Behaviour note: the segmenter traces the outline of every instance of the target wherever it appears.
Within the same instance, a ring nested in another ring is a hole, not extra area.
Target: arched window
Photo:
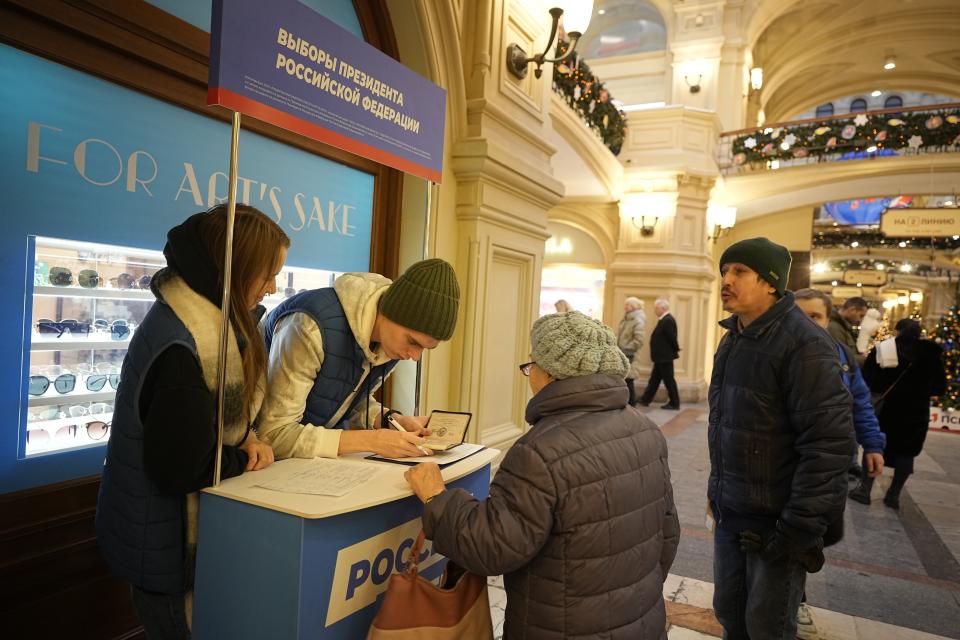
[[[897,108],[903,106],[903,100],[901,96],[897,95],[892,95],[887,97],[884,103],[884,108]]]
[[[815,117],[820,118],[828,117],[834,115],[834,107],[833,103],[826,103],[820,105],[816,107]]]
[[[867,111],[868,104],[866,100],[862,98],[855,98],[850,104],[850,113],[859,113]]]

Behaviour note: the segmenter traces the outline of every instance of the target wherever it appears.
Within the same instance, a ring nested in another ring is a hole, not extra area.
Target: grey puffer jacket
[[[710,415],[708,433],[711,464],[708,493],[719,526],[732,531],[747,529],[780,530],[795,548],[806,549],[825,533],[828,523],[841,516],[847,488],[846,472],[855,446],[850,395],[842,381],[838,352],[832,339],[797,307],[790,291],[775,305],[740,332],[735,315],[719,323],[728,331],[717,348],[709,394]]]
[[[680,527],[673,501],[665,439],[655,424],[627,404],[627,391],[620,376],[598,374],[555,381],[543,388],[528,404],[525,417],[533,426],[507,453],[491,485],[489,497],[480,503],[463,490],[445,491],[424,506],[423,526],[435,549],[471,571],[483,575],[505,574],[507,602],[504,638],[529,640],[575,638],[644,640],[666,638],[662,586],[677,551]]]

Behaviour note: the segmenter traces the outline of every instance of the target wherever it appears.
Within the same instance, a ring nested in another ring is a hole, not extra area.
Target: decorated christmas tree
[[[960,409],[960,370],[960,315],[956,304],[942,317],[930,337],[943,348],[944,352],[943,358],[947,384],[947,391],[942,397],[932,399],[934,404],[948,410],[955,410]]]

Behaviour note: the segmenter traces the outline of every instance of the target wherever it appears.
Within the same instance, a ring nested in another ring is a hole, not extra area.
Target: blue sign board
[[[213,8],[208,102],[226,107],[398,169],[439,183],[442,170],[446,91],[356,37],[301,2],[284,0],[266,3],[261,0],[214,0]]]
[[[23,459],[17,457],[18,428],[22,423],[21,404],[22,371],[11,363],[23,362],[31,321],[29,303],[34,274],[29,271],[30,237],[39,236],[161,250],[168,230],[187,217],[226,199],[231,126],[14,49],[0,45],[0,172],[5,199],[0,247],[0,264],[10,299],[27,301],[0,318],[0,361],[8,364],[0,372],[0,445],[0,493],[98,473],[104,456],[101,448]],[[338,271],[365,271],[369,269],[374,176],[248,132],[241,132],[238,199],[257,207],[275,219],[292,239],[287,264]]]

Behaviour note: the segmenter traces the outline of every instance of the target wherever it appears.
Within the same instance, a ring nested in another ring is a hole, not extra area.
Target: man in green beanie
[[[716,351],[709,393],[710,414],[708,432],[711,466],[708,495],[716,527],[714,538],[714,610],[728,638],[794,638],[797,630],[796,614],[804,589],[806,573],[818,571],[823,564],[822,539],[829,523],[841,517],[847,488],[846,471],[855,445],[850,396],[842,382],[839,357],[830,337],[803,313],[786,287],[791,258],[787,249],[764,238],[753,238],[730,245],[720,258],[721,298],[724,310],[734,314],[719,323],[726,331]]]
[[[267,392],[258,422],[258,436],[273,447],[276,457],[334,457],[343,453],[370,451],[389,457],[421,456],[430,451],[422,448],[426,416],[405,416],[381,406],[372,396],[400,360],[419,360],[423,352],[452,337],[456,323],[459,303],[459,287],[452,266],[439,258],[415,262],[395,282],[373,273],[348,273],[337,278],[332,287],[302,292],[284,301],[260,323],[269,354]],[[390,421],[399,423],[405,431],[389,428]]]

